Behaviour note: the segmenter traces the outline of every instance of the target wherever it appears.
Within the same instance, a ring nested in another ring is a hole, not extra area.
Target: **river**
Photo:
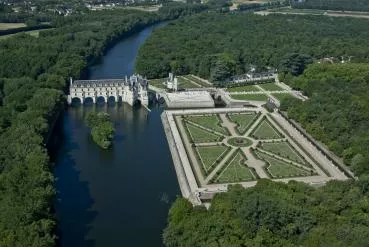
[[[55,186],[57,191],[57,196],[55,202],[55,208],[58,221],[60,246],[66,247],[101,246],[138,246],[149,247],[162,246],[162,232],[165,227],[168,210],[171,204],[180,193],[172,160],[160,118],[163,109],[152,105],[150,114],[142,107],[131,107],[124,104],[119,106],[77,106],[69,107],[64,113],[56,127],[53,143],[55,148],[52,158],[55,163],[54,173],[56,178]],[[118,43],[101,59],[100,63],[89,69],[90,79],[111,78],[121,78],[134,72],[134,62],[140,46],[150,35],[152,31],[160,25],[156,25],[148,28]],[[92,141],[87,128],[83,120],[88,111],[105,111],[110,114],[116,129],[115,136],[112,150],[102,150]]]

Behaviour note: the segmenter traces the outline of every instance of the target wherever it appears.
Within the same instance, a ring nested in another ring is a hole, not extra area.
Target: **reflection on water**
[[[176,196],[180,194],[175,172],[160,118],[161,108],[152,107],[150,114],[142,107],[131,107],[126,104],[115,106],[85,106],[69,107],[61,117],[52,139],[50,143],[55,164],[55,170],[57,195],[55,206],[59,226],[60,246],[70,247],[97,246],[118,246],[151,247],[162,246],[161,232],[165,226],[169,206]],[[146,29],[134,36],[121,42],[111,49],[102,59],[101,64],[92,67],[90,71],[90,79],[107,78],[122,78],[126,75],[132,74],[134,61],[139,47],[158,25]],[[103,150],[92,141],[84,121],[85,116],[90,111],[104,111],[109,113],[116,129],[116,133],[113,143],[113,148],[109,150]]]
[[[160,119],[161,108],[155,108],[149,113],[143,108],[124,105],[113,107],[82,106],[69,108],[64,115],[60,131],[62,138],[62,146],[57,154],[55,173],[57,178],[56,185],[58,192],[56,204],[57,215],[60,220],[61,238],[61,246],[161,246],[161,232],[164,227],[169,206],[179,192],[175,174],[170,154]],[[113,144],[113,148],[109,150],[103,150],[93,142],[89,134],[89,130],[84,123],[85,115],[91,111],[104,111],[109,113],[116,129],[116,133]]]

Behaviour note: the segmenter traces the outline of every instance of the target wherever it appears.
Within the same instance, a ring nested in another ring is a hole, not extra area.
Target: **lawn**
[[[246,166],[245,162],[246,160],[244,156],[239,151],[227,162],[226,166],[223,171],[218,177],[216,180],[217,183],[229,183],[247,181],[251,181],[256,179],[250,169]]]
[[[219,115],[190,115],[185,118],[185,119],[189,121],[197,124],[202,126],[203,127],[213,131],[215,131],[221,134],[225,135],[229,135],[228,131],[223,127],[219,124],[221,124],[221,122],[218,116]]]
[[[297,167],[291,164],[289,164],[281,160],[275,158],[263,153],[256,151],[256,153],[259,159],[263,160],[267,163],[265,168],[270,175],[274,178],[296,177],[303,176],[307,176],[312,175],[310,171]]]
[[[160,88],[166,88],[166,85],[163,83],[167,81],[167,78],[161,78],[159,79],[155,79],[149,80],[149,84],[155,87]]]
[[[227,153],[231,150],[226,146],[222,145],[219,145],[215,146],[200,146],[195,148],[198,154],[200,161],[202,164],[206,174],[210,173],[212,169],[216,168],[214,167],[215,164],[220,162],[226,153]]]
[[[209,87],[213,86],[207,83],[192,75],[185,75],[187,76],[182,76],[202,86],[203,87]]]
[[[232,98],[237,100],[252,101],[266,101],[268,100],[268,96],[266,94],[260,93],[262,94],[234,94],[230,95],[231,97]]]
[[[251,113],[227,114],[227,115],[231,121],[237,124],[236,130],[242,135],[246,133],[246,132],[249,128],[257,116],[257,114],[253,112],[249,112]]]
[[[261,148],[265,150],[280,156],[284,158],[286,158],[299,163],[302,164],[306,164],[306,162],[291,145],[287,142],[277,142],[273,143],[263,143],[261,144]]]
[[[5,30],[18,28],[25,27],[27,26],[23,23],[0,23],[0,30]]]
[[[258,85],[264,89],[264,90],[269,91],[279,91],[284,90],[275,83],[266,83],[264,84],[263,84]]]
[[[178,88],[198,88],[201,86],[197,86],[199,85],[193,83],[189,80],[181,76],[179,76],[178,78],[177,76],[178,84]]]
[[[263,119],[253,132],[252,135],[253,136],[257,139],[276,139],[283,138],[283,135],[277,131],[267,119]]]
[[[229,92],[256,92],[260,91],[260,89],[253,85],[248,85],[246,86],[233,87],[227,88],[228,93]]]
[[[0,36],[0,40],[6,39],[13,36],[23,33],[24,33],[37,38],[39,37],[39,33],[43,31],[50,30],[54,29],[52,28],[47,28],[49,29],[35,30],[23,32],[20,32],[12,34],[4,35]]]
[[[212,133],[193,125],[188,123],[185,123],[185,129],[186,127],[188,131],[190,136],[189,136],[191,140],[195,143],[199,143],[216,142],[221,141],[222,137]]]
[[[285,99],[288,98],[296,98],[289,93],[276,93],[271,95],[280,101],[280,102]]]

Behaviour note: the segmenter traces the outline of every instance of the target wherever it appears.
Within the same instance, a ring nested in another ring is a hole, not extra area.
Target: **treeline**
[[[252,14],[236,13],[221,14],[217,13],[203,13],[178,20],[154,32],[140,50],[136,63],[136,68],[139,73],[144,74],[151,78],[159,78],[164,77],[171,71],[177,74],[195,74],[213,81],[221,81],[232,75],[246,73],[252,65],[263,71],[268,66],[280,69],[285,69],[286,59],[297,57],[290,54],[296,54],[304,60],[310,60],[331,57],[352,56],[352,61],[369,61],[369,21],[351,18],[333,18],[321,16],[295,16],[276,15],[260,16]]]
[[[40,24],[38,23],[45,22],[51,22],[54,18],[58,18],[57,17],[51,14],[40,13],[36,14],[21,12],[23,13],[7,12],[1,12],[0,10],[0,22],[9,23],[17,23],[34,22]]]
[[[69,77],[79,78],[88,64],[92,63],[96,57],[101,56],[106,49],[117,40],[156,22],[175,18],[184,13],[179,8],[172,12],[169,7],[165,12],[147,13],[140,11],[125,11],[121,10],[89,12],[84,14],[59,19],[54,25],[58,28],[48,31],[42,32],[38,38],[25,34],[20,34],[0,41],[0,79],[0,104],[0,246],[4,247],[23,246],[54,246],[56,237],[54,231],[56,223],[51,210],[52,200],[55,193],[53,186],[54,180],[45,145],[46,139],[50,132],[50,128],[64,105],[65,100],[64,93],[66,82]],[[189,13],[191,8],[186,6],[183,10]]]
[[[369,237],[369,216],[367,202],[369,194],[369,177],[357,181],[337,182],[329,182],[325,187],[315,188],[302,183],[292,182],[287,184],[274,182],[267,180],[260,180],[255,187],[245,189],[238,185],[230,187],[229,192],[216,195],[208,211],[202,206],[193,207],[187,200],[180,198],[176,200],[169,212],[168,226],[164,232],[164,242],[167,247],[216,247],[231,246],[235,247],[252,246],[275,247],[320,246],[350,247],[367,246]]]
[[[292,1],[292,7],[294,8],[307,9],[320,9],[324,10],[353,11],[369,11],[369,0],[305,0],[301,2],[296,1]]]
[[[111,147],[113,138],[114,136],[115,130],[112,122],[111,122],[109,114],[103,112],[97,113],[92,112],[87,115],[86,120],[85,120],[87,125],[91,130],[91,135],[94,141],[101,147],[105,149]]]
[[[310,99],[302,103],[296,101],[292,99],[287,99],[282,102],[281,110],[286,110],[289,116],[297,121],[311,134],[318,140],[324,143],[339,156],[344,158],[345,163],[351,167],[356,174],[369,174],[369,135],[368,131],[369,121],[369,64],[354,64],[315,64],[311,65],[304,71],[303,75],[296,77],[289,75],[282,75],[281,80],[293,87],[302,90]]]

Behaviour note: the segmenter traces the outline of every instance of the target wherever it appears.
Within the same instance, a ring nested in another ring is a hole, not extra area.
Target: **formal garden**
[[[301,178],[322,175],[327,175],[319,169],[320,165],[308,157],[312,157],[301,147],[297,140],[293,139],[267,111],[260,108],[255,110],[233,111],[214,113],[204,111],[203,113],[182,114],[176,116],[176,122],[181,134],[191,166],[199,183],[203,185],[210,184],[241,183],[245,183],[258,180],[259,178],[280,179]]]
[[[239,150],[235,152],[235,153],[226,163],[223,170],[221,172],[217,178],[216,176],[215,183],[230,183],[248,181],[256,180],[258,178],[257,177],[252,170],[253,169],[248,168],[245,162],[246,162],[247,158],[246,157],[242,152],[242,151]]]

